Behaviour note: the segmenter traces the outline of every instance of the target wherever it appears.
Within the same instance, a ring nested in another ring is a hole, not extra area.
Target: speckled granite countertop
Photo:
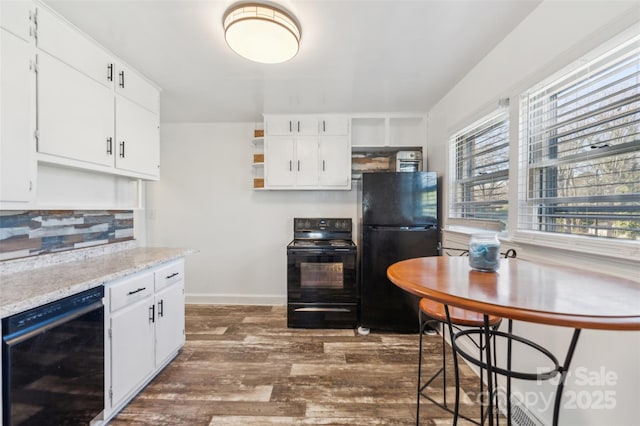
[[[194,251],[177,248],[159,248],[137,247],[83,259],[16,272],[0,274],[0,319],[59,299],[148,268],[161,263],[179,258],[192,253]]]

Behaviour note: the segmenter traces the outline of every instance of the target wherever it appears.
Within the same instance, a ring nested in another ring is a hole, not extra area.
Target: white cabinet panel
[[[312,136],[318,134],[318,121],[316,117],[296,116],[267,116],[265,119],[265,130],[267,135],[274,136],[303,135]]]
[[[184,292],[184,259],[179,259],[106,284],[108,290],[109,310],[108,324],[110,339],[108,339],[107,374],[105,383],[107,395],[111,394],[111,398],[107,400],[106,420],[115,415],[120,408],[135,396],[135,392],[151,380],[179,349],[183,346],[185,341]]]
[[[297,187],[314,187],[318,185],[318,142],[317,138],[303,138],[296,140],[295,148],[296,164],[295,182]]]
[[[35,140],[33,136],[35,128],[35,74],[30,68],[34,58],[32,49],[27,42],[2,29],[0,33],[0,182],[0,201],[11,202],[28,202],[32,200],[34,192],[35,172]]]
[[[350,119],[346,116],[323,116],[319,118],[319,126],[320,134],[326,136],[345,136],[349,135]]]
[[[114,67],[113,59],[103,50],[91,40],[85,36],[69,24],[61,19],[45,8],[38,8],[38,33],[37,46],[68,65],[105,86],[113,87]]]
[[[33,17],[35,11],[35,7],[31,1],[23,0],[2,0],[0,3],[0,27],[10,32],[14,35],[26,41],[29,41],[34,30]]]
[[[127,396],[154,371],[154,336],[153,331],[154,323],[150,320],[151,310],[153,306],[153,296],[149,297],[111,314],[111,377],[112,407],[116,405]]]
[[[153,177],[159,176],[159,130],[158,115],[120,96],[116,96],[116,133],[115,138],[117,142],[116,157],[116,168],[143,174]]]
[[[351,152],[348,137],[334,136],[322,138],[319,143],[320,168],[319,175],[319,185],[324,186],[334,186],[341,187],[350,186],[351,174]]]
[[[160,366],[184,344],[185,340],[185,334],[184,330],[185,324],[184,299],[184,283],[180,281],[169,286],[156,293],[156,310],[157,314],[156,327],[156,366]]]
[[[159,90],[152,85],[134,71],[120,64],[117,65],[116,86],[116,93],[117,93],[155,113],[159,113]]]
[[[293,138],[267,138],[265,141],[265,187],[288,187],[295,184],[294,163],[294,149],[295,143]]]
[[[41,53],[38,57],[38,121],[39,135],[38,152],[104,165],[112,165],[115,146],[113,139],[113,95],[110,89],[85,76],[74,69],[47,54]]]

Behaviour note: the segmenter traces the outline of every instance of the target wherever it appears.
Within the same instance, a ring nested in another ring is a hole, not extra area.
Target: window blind
[[[571,73],[527,92],[521,100],[521,170],[525,171],[519,190],[520,202],[518,228],[560,234],[574,234],[619,239],[640,240],[640,37],[636,37],[604,55],[581,66]]]
[[[450,141],[452,162],[451,173],[449,217],[468,220],[498,221],[506,225],[508,213],[509,143],[509,125],[507,112],[501,111],[488,116],[475,123],[453,136]]]

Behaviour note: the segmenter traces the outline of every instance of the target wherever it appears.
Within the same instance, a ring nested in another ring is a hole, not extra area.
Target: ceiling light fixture
[[[224,16],[223,21],[226,43],[238,54],[250,60],[261,63],[271,64],[284,62],[294,57],[298,52],[301,33],[297,22],[287,13],[275,7],[268,5],[251,3],[235,5],[228,9]]]

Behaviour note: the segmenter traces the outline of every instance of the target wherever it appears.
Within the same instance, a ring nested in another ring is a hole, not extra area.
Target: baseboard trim
[[[232,294],[214,294],[188,293],[185,296],[185,302],[188,304],[217,304],[240,305],[286,305],[287,301],[286,296],[274,295],[254,295]]]

